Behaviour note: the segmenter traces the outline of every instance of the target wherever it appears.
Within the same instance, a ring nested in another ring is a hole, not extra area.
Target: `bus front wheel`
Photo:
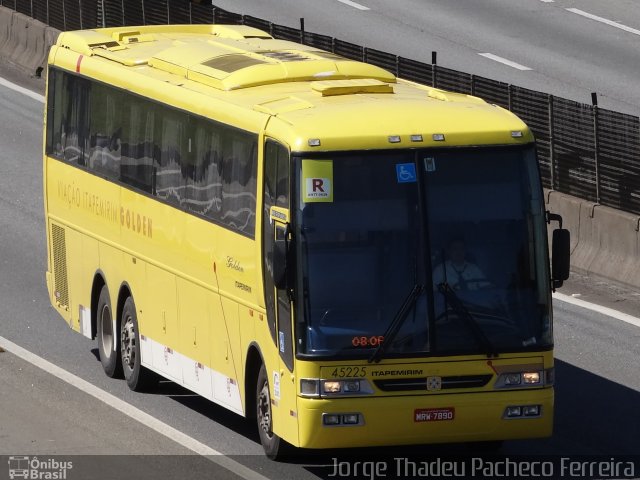
[[[261,443],[268,458],[275,460],[281,459],[284,453],[285,442],[277,435],[273,431],[273,414],[271,402],[268,378],[264,363],[260,369],[258,376],[256,392],[257,420],[259,434]]]
[[[119,356],[117,339],[115,334],[116,330],[113,323],[113,313],[108,289],[105,284],[100,292],[97,308],[97,337],[99,356],[104,371],[106,375],[112,378],[117,378],[122,376],[122,368]]]
[[[121,325],[120,336],[120,348],[122,364],[125,379],[130,389],[137,392],[146,390],[153,386],[157,379],[156,374],[142,366],[141,359],[140,336],[135,305],[132,297],[128,297],[124,305],[120,325]]]

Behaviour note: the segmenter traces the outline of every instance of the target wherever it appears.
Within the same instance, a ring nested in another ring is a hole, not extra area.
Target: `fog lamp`
[[[519,417],[522,415],[522,410],[520,406],[508,406],[505,411],[506,417],[510,418]]]
[[[359,423],[359,414],[346,414],[342,416],[342,423],[347,424],[353,425]]]
[[[323,424],[326,425],[339,425],[341,420],[339,414],[324,414],[323,417]]]

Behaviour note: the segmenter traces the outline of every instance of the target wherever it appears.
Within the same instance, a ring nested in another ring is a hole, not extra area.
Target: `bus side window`
[[[193,127],[189,129],[192,145],[192,164],[187,183],[187,202],[191,211],[218,221],[221,217],[223,199],[222,192],[222,181],[218,167],[220,146],[220,129],[209,121],[193,119]]]
[[[122,149],[122,120],[126,114],[128,104],[124,102],[122,94],[117,90],[98,83],[92,83],[91,88],[91,96],[90,100],[91,110],[91,120],[89,130],[88,168],[111,179],[119,179]]]
[[[257,182],[257,144],[256,137],[229,127],[223,127],[221,146],[221,173],[223,197],[224,223],[233,228],[254,237],[255,231],[256,198]]]
[[[128,107],[123,111],[122,118],[123,122],[122,145],[122,152],[120,168],[120,178],[124,183],[149,193],[153,192],[154,171],[153,166],[153,133],[155,117],[155,109],[152,103],[137,97],[132,97],[127,101]]]
[[[89,123],[90,94],[92,85],[88,80],[73,76],[55,69],[51,69],[53,74],[50,79],[50,87],[49,100],[52,104],[49,107],[48,127],[51,133],[47,135],[49,153],[70,163],[85,166],[87,162],[89,133],[88,129]]]
[[[159,148],[159,158],[155,159],[156,163],[155,167],[156,177],[155,183],[156,187],[156,196],[175,206],[182,206],[185,198],[186,186],[183,179],[181,168],[183,156],[186,152],[185,145],[187,140],[185,133],[188,116],[181,112],[166,108],[161,110],[161,117],[158,122],[160,128],[155,128],[155,133],[160,135],[154,139]]]

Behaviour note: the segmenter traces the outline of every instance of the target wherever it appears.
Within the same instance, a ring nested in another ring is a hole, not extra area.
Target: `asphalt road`
[[[635,0],[475,0],[404,0],[391,2],[384,0],[360,0],[353,2],[342,0],[213,0],[214,4],[225,9],[262,18],[293,27],[299,27],[299,18],[304,17],[306,30],[430,63],[432,51],[437,51],[440,65],[587,103],[591,103],[591,92],[598,92],[601,107],[640,116],[640,10]],[[487,53],[529,69],[522,70],[479,55]]]
[[[236,480],[242,478],[206,457],[194,455],[191,451],[149,428],[131,420],[109,405],[96,401],[87,394],[8,352],[2,352],[0,358],[0,409],[0,480],[8,477],[11,457],[25,457],[47,463],[52,459],[67,466],[67,478],[106,480],[121,478],[123,470],[128,478],[162,480],[182,478],[186,469],[198,478],[214,478],[218,480]],[[36,466],[33,471],[60,471],[60,467],[42,468]]]
[[[234,460],[267,478],[298,479],[325,477],[328,472],[320,466],[331,462],[331,456],[306,456],[288,463],[273,463],[263,456],[255,427],[234,414],[166,381],[154,393],[138,394],[130,392],[123,381],[109,379],[103,374],[94,343],[71,331],[48,304],[44,276],[46,266],[41,167],[42,103],[0,85],[0,335],[211,448],[233,456]],[[561,303],[555,303],[557,365],[556,429],[553,438],[536,441],[508,442],[503,451],[510,454],[632,454],[640,452],[640,416],[637,412],[640,396],[640,328],[584,309]],[[0,425],[10,425],[9,416],[27,416],[31,404],[36,411],[51,404],[54,412],[66,405],[76,426],[63,431],[69,446],[86,445],[76,453],[104,453],[103,447],[113,453],[173,453],[181,448],[146,430],[145,426],[112,411],[103,412],[106,406],[59,381],[53,381],[29,368],[17,376],[6,372],[19,363],[7,353],[0,353],[0,389],[14,388],[30,401],[21,408],[16,407],[21,395],[0,394]],[[0,455],[25,446],[0,432]],[[48,425],[45,416],[36,417],[44,432],[59,429],[60,414],[53,414]],[[416,450],[387,449],[383,452],[401,456]],[[85,444],[83,436],[99,430],[103,434]],[[627,303],[628,312],[640,316],[637,303]],[[362,453],[366,458],[376,458],[382,451],[367,450]],[[121,436],[127,438],[112,451],[109,443]],[[44,439],[37,439],[44,455],[50,452]],[[422,447],[418,453],[437,453],[443,450]],[[45,387],[30,389],[29,385],[44,381]],[[457,451],[455,447],[446,447],[446,452]],[[101,422],[104,415],[114,421]],[[106,422],[109,431],[100,430]]]

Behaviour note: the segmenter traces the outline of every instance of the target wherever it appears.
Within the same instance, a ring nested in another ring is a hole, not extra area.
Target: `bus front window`
[[[463,352],[481,348],[481,336],[485,336],[494,351],[516,351],[527,347],[538,348],[551,344],[548,271],[546,256],[544,204],[533,150],[493,149],[461,152],[449,150],[432,155],[426,154],[422,156],[429,168],[425,175],[425,186],[430,232],[430,248],[434,267],[433,274],[436,343],[439,352]],[[465,309],[456,308],[459,302]]]
[[[424,356],[436,353],[490,353],[489,350],[517,351],[550,343],[549,295],[544,214],[534,152],[520,149],[459,149],[438,151],[353,152],[323,157],[296,159],[298,207],[295,220],[297,270],[295,290],[297,354],[306,355],[370,358],[382,342],[384,353],[374,356]]]

